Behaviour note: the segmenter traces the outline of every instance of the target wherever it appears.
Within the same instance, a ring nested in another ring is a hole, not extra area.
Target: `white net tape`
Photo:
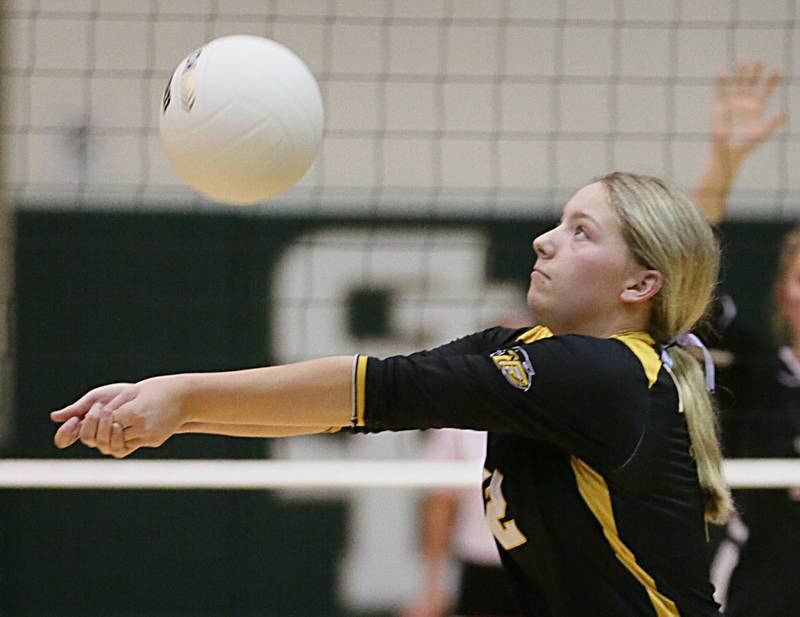
[[[125,461],[105,460],[45,460],[7,459],[0,462],[0,489],[202,489],[247,490],[280,489],[339,489],[344,490],[380,488],[426,489],[441,488],[467,488],[476,486],[480,478],[474,463],[451,462],[350,460],[344,461],[294,461],[194,460],[190,461],[138,460]],[[800,459],[737,459],[724,461],[724,471],[733,488],[780,488],[800,485]]]

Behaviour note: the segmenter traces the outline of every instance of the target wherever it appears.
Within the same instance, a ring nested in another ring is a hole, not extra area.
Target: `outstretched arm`
[[[714,99],[712,105],[712,142],[710,155],[694,193],[695,199],[710,223],[717,224],[724,218],[728,195],[739,169],[746,158],[771,136],[787,120],[787,112],[780,112],[767,116],[766,108],[773,93],[781,78],[781,70],[773,69],[766,79],[762,79],[764,64],[760,61],[750,62],[741,59],[737,64],[735,75],[729,76],[723,72],[717,77]]]
[[[113,384],[94,389],[72,404],[51,414],[53,420],[61,425],[54,438],[57,447],[65,448],[79,440],[88,446],[118,457],[126,456],[139,447],[157,447],[175,433],[204,433],[248,437],[280,437],[336,431],[353,423],[354,357],[340,356],[281,366],[220,373],[188,374],[157,377],[134,384]],[[493,328],[451,342],[438,348],[408,356],[419,359],[448,358],[495,346],[516,336],[518,332],[502,328]]]
[[[340,356],[281,366],[220,373],[184,374],[152,378],[133,384],[113,384],[94,389],[72,404],[51,414],[52,420],[62,424],[55,436],[56,446],[65,447],[78,440],[107,454],[122,457],[143,446],[158,447],[174,434],[190,429],[194,432],[217,432],[228,435],[253,436],[303,434],[325,431],[350,424],[352,413],[353,357]]]

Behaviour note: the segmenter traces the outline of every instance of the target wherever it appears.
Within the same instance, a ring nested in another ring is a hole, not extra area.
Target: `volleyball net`
[[[786,79],[774,102],[775,108],[790,108],[797,95],[793,84],[798,70],[797,2],[793,0],[719,2],[602,0],[594,3],[565,0],[421,1],[312,0],[308,2],[225,0],[127,2],[118,0],[6,0],[3,17],[7,41],[2,73],[7,106],[1,134],[7,149],[5,188],[15,203],[47,203],[65,208],[105,207],[205,209],[210,205],[186,188],[166,163],[158,141],[158,100],[173,69],[189,52],[214,38],[229,34],[255,34],[273,38],[300,54],[320,82],[326,109],[326,134],[318,161],[298,188],[253,212],[368,212],[374,214],[552,214],[561,197],[605,169],[634,169],[673,179],[685,187],[694,183],[709,140],[710,104],[715,74],[733,70],[736,58],[758,58],[785,71]],[[789,126],[747,166],[733,196],[733,215],[792,216],[798,210],[798,179],[788,172],[798,164],[797,131]]]
[[[716,74],[733,71],[737,58],[759,59],[785,73],[769,110],[796,108],[800,50],[797,0],[695,2],[691,0],[307,0],[4,0],[2,6],[2,191],[0,210],[0,410],[0,613],[14,615],[101,614],[118,599],[129,614],[341,614],[397,608],[413,591],[418,499],[429,490],[479,485],[479,465],[421,462],[425,437],[420,433],[257,440],[181,436],[125,461],[85,460],[81,445],[59,454],[47,413],[100,383],[185,371],[224,370],[350,353],[384,356],[430,347],[498,323],[521,325],[533,236],[551,225],[569,194],[592,178],[617,168],[659,175],[689,189],[696,182],[710,145],[710,110]],[[327,118],[320,154],[303,181],[285,195],[245,209],[213,204],[185,187],[166,161],[158,137],[158,103],[175,65],[193,49],[228,33],[270,36],[304,59],[320,83]],[[738,319],[762,332],[778,240],[800,212],[800,142],[794,118],[746,163],[731,195],[722,286],[738,302]],[[796,460],[730,461],[724,467],[733,487],[790,491],[800,483]],[[109,594],[80,598],[62,577],[76,565],[103,582]],[[294,567],[305,580],[263,585],[262,572],[282,573]],[[79,521],[61,533],[42,534],[57,520]],[[143,605],[130,580],[155,593]],[[87,551],[79,536],[86,530],[98,545]],[[164,573],[183,578],[172,588],[163,588]],[[220,568],[229,578],[201,577]]]

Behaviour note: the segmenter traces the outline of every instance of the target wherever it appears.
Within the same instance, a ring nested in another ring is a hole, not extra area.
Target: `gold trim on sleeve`
[[[365,396],[366,380],[367,356],[357,355],[354,362],[353,395],[353,414],[351,419],[353,426],[359,427],[363,427],[365,424],[364,412],[365,414]]]

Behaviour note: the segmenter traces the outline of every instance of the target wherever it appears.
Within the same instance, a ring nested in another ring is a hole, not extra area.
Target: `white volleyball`
[[[264,200],[288,190],[301,179],[313,162],[320,145],[323,128],[323,106],[317,81],[302,60],[286,47],[269,39],[245,34],[217,38],[189,54],[175,69],[163,95],[160,117],[161,142],[167,157],[178,173],[190,186],[214,200],[234,204],[249,204]]]

